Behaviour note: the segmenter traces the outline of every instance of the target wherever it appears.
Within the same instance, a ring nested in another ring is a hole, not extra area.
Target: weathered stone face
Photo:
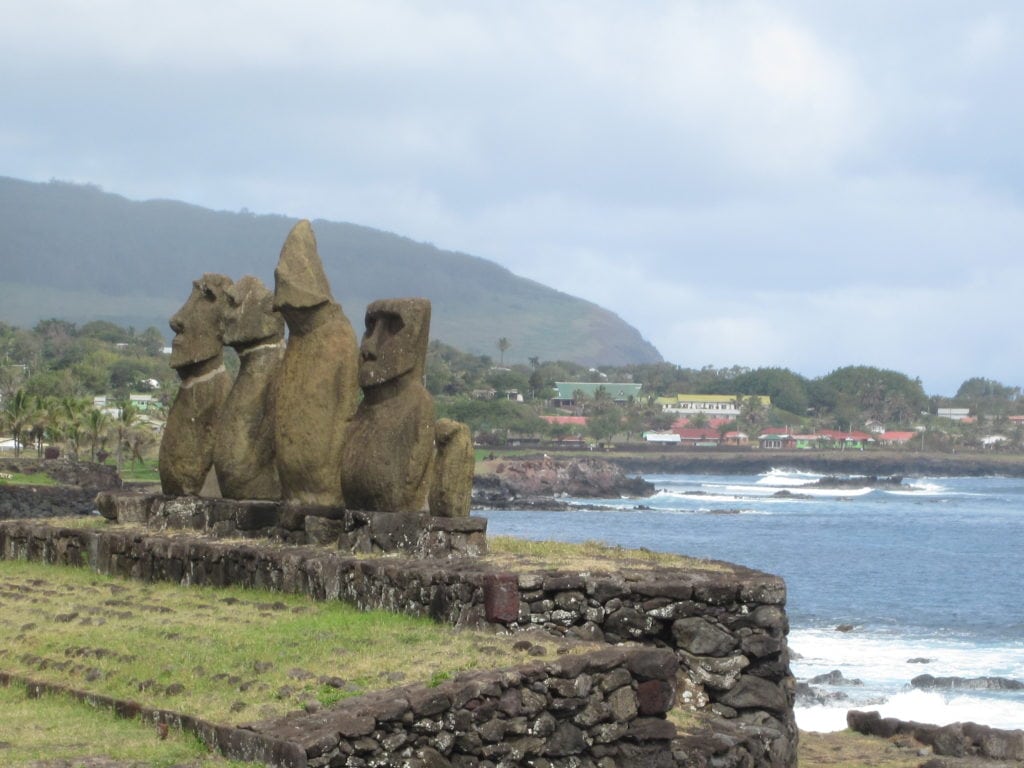
[[[275,272],[274,308],[280,310],[310,308],[333,300],[329,284],[317,248],[316,240],[309,220],[302,220],[294,226],[283,245]]]
[[[360,348],[359,385],[364,388],[376,386],[409,373],[416,378],[422,378],[429,335],[431,308],[429,300],[420,298],[378,300],[368,306],[365,317],[366,328]]]
[[[223,326],[228,303],[227,291],[232,285],[231,280],[223,275],[207,274],[193,283],[192,292],[185,304],[171,319],[170,324],[175,333],[170,364],[176,369],[182,382],[177,395],[169,410],[159,452],[159,471],[163,493],[170,495],[200,495],[211,473],[217,428],[222,408],[232,385],[232,378],[223,366]]]
[[[435,415],[433,401],[421,382],[429,330],[430,304],[426,299],[392,299],[373,302],[366,312],[366,331],[360,351],[359,381],[364,395],[349,426],[342,464],[342,480],[348,508],[382,512],[418,512],[426,509],[434,452],[434,429]]]
[[[467,425],[450,419],[439,419],[435,426],[435,442],[436,452],[429,498],[429,507],[432,515],[442,517],[467,517],[470,511],[475,461],[471,434]]]
[[[218,356],[222,353],[223,339],[223,320],[227,307],[227,291],[232,284],[231,278],[216,274],[204,274],[202,278],[193,282],[192,292],[186,302],[170,320],[170,327],[175,332],[170,360],[171,367],[177,370]]]
[[[226,289],[227,308],[224,316],[223,343],[237,349],[256,342],[275,343],[282,340],[284,336],[284,318],[273,309],[273,293],[268,290],[258,278],[251,276],[245,276]]]
[[[283,314],[290,333],[276,388],[275,438],[276,460],[283,500],[300,504],[337,507],[343,503],[340,469],[347,422],[354,412],[358,395],[358,351],[355,333],[339,305],[334,302],[316,248],[316,242],[308,222],[302,221],[293,228],[283,248],[277,269],[274,305]]]
[[[225,342],[239,351],[240,370],[225,404],[216,434],[214,464],[222,497],[234,499],[279,499],[281,493],[276,461],[274,420],[276,411],[276,385],[284,350],[284,321],[280,314],[272,309],[272,295],[257,278],[247,276],[238,281],[228,292],[228,311],[225,320]]]

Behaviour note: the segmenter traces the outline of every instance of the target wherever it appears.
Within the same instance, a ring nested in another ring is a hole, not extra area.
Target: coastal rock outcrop
[[[913,678],[910,685],[915,688],[929,690],[973,690],[996,691],[1015,691],[1024,690],[1024,682],[1008,678],[987,676],[974,678],[952,677],[937,677],[926,673]]]
[[[546,457],[539,459],[505,459],[484,461],[478,468],[474,483],[474,505],[502,508],[512,504],[521,505],[525,500],[536,499],[544,500],[564,496],[585,498],[650,497],[655,491],[654,485],[639,477],[630,476],[611,462],[595,458],[553,459]]]

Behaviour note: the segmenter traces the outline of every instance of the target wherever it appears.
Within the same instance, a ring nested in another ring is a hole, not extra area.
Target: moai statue
[[[274,308],[282,314],[290,332],[278,379],[275,422],[276,462],[284,501],[301,505],[336,506],[343,504],[340,467],[347,422],[354,412],[358,395],[358,349],[355,333],[339,305],[333,300],[310,223],[304,220],[296,224],[285,241],[275,273]]]
[[[386,512],[417,512],[426,510],[434,448],[435,411],[432,399],[422,383],[429,332],[430,302],[424,298],[378,300],[370,304],[365,315],[366,329],[360,349],[359,384],[364,394],[348,429],[341,472],[347,506],[351,509]]]
[[[225,401],[232,386],[232,380],[223,362],[223,320],[227,305],[227,291],[233,283],[228,277],[216,274],[204,274],[202,278],[194,282],[191,295],[182,307],[170,320],[170,327],[175,332],[170,360],[181,381],[178,393],[169,410],[159,452],[159,471],[163,493],[169,495],[218,495],[212,469],[217,424]]]
[[[223,342],[238,352],[240,369],[223,409],[217,432],[214,453],[214,465],[222,497],[232,499],[280,499],[281,490],[275,458],[274,438],[275,388],[284,350],[284,321],[281,315],[273,310],[273,295],[258,278],[246,276],[227,289],[227,309],[224,321]]]
[[[435,442],[436,452],[429,496],[429,507],[431,515],[441,517],[467,517],[470,512],[475,459],[471,433],[467,425],[451,419],[439,419],[435,426]]]

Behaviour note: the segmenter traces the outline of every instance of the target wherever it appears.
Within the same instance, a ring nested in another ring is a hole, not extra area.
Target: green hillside
[[[295,220],[282,216],[212,211],[172,200],[132,201],[91,186],[59,182],[35,183],[0,177],[0,320],[27,327],[50,316],[77,322],[105,320],[141,329],[153,325],[166,330],[168,318],[189,294],[191,281],[205,272],[220,272],[236,278],[254,274],[272,286],[274,268],[281,245]],[[437,248],[388,233],[352,224],[319,220],[313,222],[324,264],[336,296],[359,333],[363,308],[375,298],[424,295],[433,302],[432,337],[471,353],[497,356],[496,340],[504,336],[511,344],[505,362],[525,362],[529,357],[569,360],[588,365],[657,362],[662,357],[636,330],[608,310],[520,277],[487,260]]]

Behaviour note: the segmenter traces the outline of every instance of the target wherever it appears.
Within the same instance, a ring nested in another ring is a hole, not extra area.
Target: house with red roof
[[[911,431],[885,431],[877,437],[879,444],[886,446],[901,446],[907,444],[916,437],[918,433]]]

